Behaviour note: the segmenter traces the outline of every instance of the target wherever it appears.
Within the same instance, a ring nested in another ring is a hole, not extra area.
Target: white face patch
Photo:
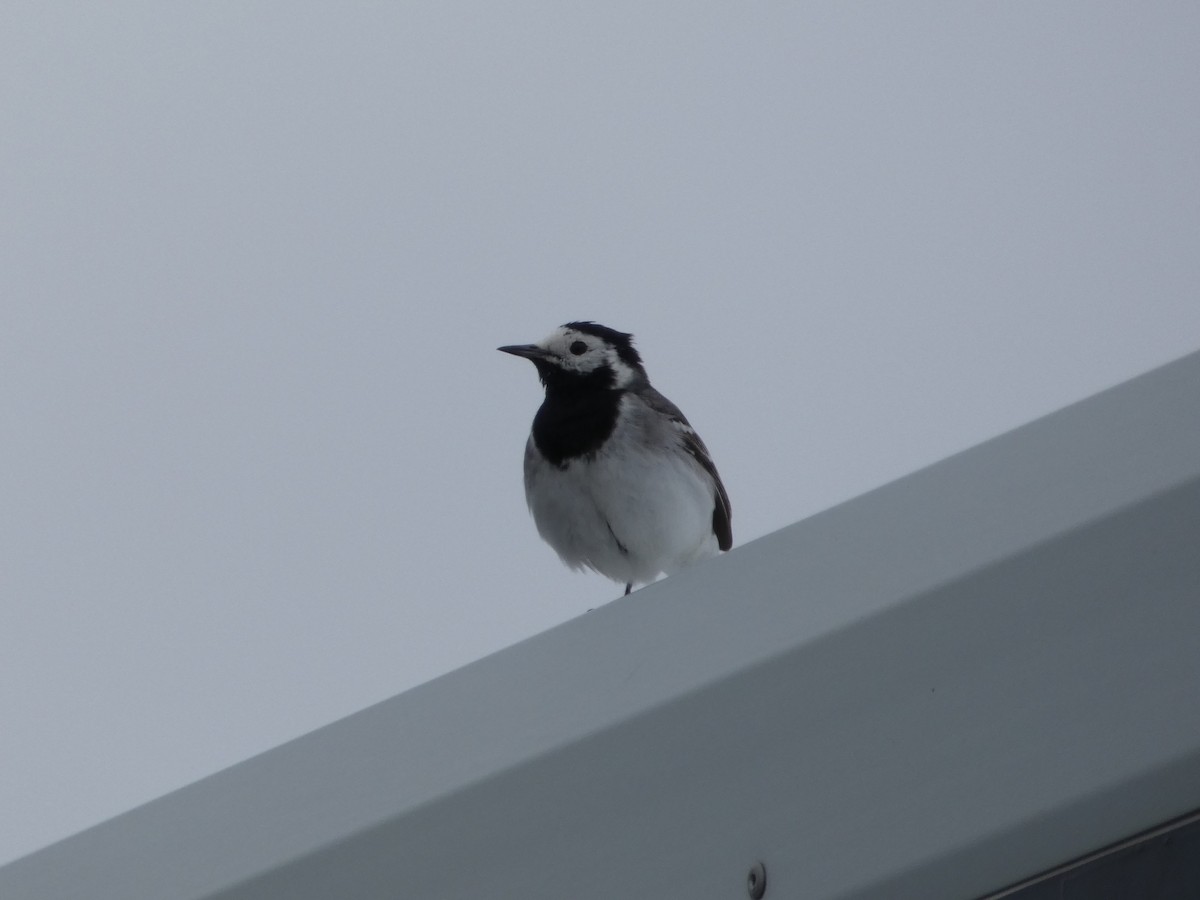
[[[639,374],[619,356],[616,348],[601,338],[566,327],[560,327],[537,345],[553,355],[555,363],[566,371],[587,374],[606,365],[614,372],[616,388],[626,388]]]

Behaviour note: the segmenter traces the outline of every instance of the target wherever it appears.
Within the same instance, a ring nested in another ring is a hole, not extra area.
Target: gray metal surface
[[[989,892],[1200,806],[1200,354],[1193,354],[338,722],[0,869],[0,896],[8,900],[85,900],[380,898],[743,898],[751,864],[766,862],[767,898],[968,898]]]
[[[1196,900],[1200,895],[1200,811],[1140,834],[987,897],[980,900],[1150,900]]]

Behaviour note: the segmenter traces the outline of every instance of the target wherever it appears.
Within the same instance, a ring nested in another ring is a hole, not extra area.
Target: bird
[[[706,445],[678,407],[651,385],[632,335],[589,321],[575,321],[562,325],[539,343],[500,346],[499,351],[532,361],[544,388],[545,398],[534,417],[524,455],[524,482],[527,503],[539,534],[572,570],[590,569],[624,585],[627,596],[636,584],[647,583],[732,547],[730,500]]]

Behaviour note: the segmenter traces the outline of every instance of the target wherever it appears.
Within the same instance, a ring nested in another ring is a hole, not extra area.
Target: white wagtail
[[[523,461],[526,497],[540,535],[572,569],[588,568],[624,584],[627,595],[635,583],[646,583],[732,545],[731,510],[728,496],[706,446],[679,409],[651,385],[630,335],[590,322],[570,322],[539,343],[504,346],[497,349],[532,361],[545,388],[545,399],[534,418]]]

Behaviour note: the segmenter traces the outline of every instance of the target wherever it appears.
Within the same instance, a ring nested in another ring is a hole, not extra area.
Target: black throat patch
[[[571,460],[594,454],[606,441],[615,427],[622,391],[613,389],[614,374],[610,368],[603,367],[585,375],[564,372],[556,367],[546,367],[553,371],[541,372],[546,389],[546,396],[533,421],[532,435],[537,448],[551,464],[563,469]]]

